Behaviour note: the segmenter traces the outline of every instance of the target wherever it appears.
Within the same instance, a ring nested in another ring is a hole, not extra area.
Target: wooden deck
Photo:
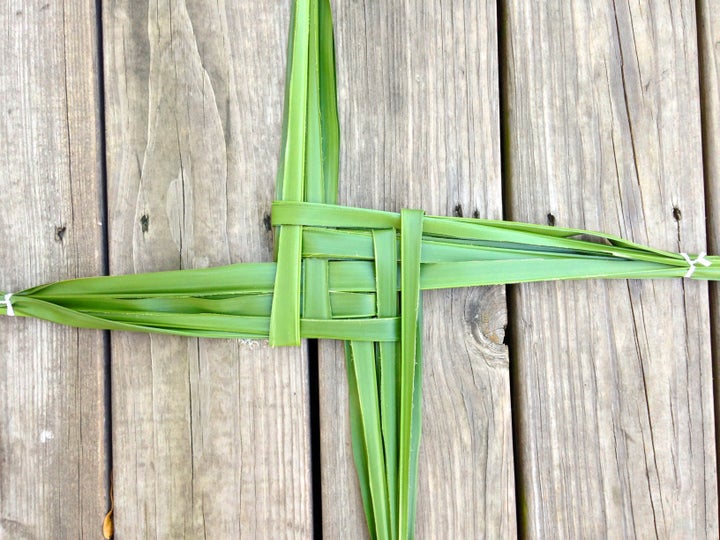
[[[720,12],[711,0],[654,2],[427,0],[423,2],[334,0],[342,142],[341,203],[385,209],[423,207],[428,213],[513,219],[600,230],[668,250],[720,253]],[[255,2],[162,0],[94,0],[8,0],[1,12],[0,228],[0,289],[12,291],[63,278],[271,260],[274,240],[267,226],[280,139],[289,0]],[[425,294],[425,395],[417,534],[418,538],[718,538],[718,494],[713,365],[720,357],[720,298],[714,285],[680,280],[557,283],[434,292]],[[184,538],[291,537],[362,538],[366,533],[351,455],[344,362],[339,345],[272,350],[263,342],[199,340],[68,329],[42,322],[2,318],[0,329],[0,538],[99,538],[113,480],[116,538]]]

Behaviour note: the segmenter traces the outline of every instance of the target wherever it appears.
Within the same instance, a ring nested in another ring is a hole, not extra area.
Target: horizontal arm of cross
[[[10,314],[32,316],[82,327],[220,337],[271,338],[272,303],[281,311],[298,313],[298,317],[285,319],[297,329],[297,341],[273,344],[297,344],[301,338],[349,339],[371,341],[394,341],[400,338],[402,312],[381,307],[388,304],[386,292],[402,292],[404,266],[401,245],[408,232],[403,214],[325,204],[276,202],[271,215],[277,227],[294,226],[300,229],[299,273],[296,297],[273,300],[278,288],[277,263],[237,264],[224,267],[71,280],[33,288],[12,295],[2,306]],[[417,216],[412,234],[419,241],[418,286],[420,290],[564,279],[650,277],[685,277],[693,262],[692,278],[717,279],[720,267],[717,257],[686,256],[647,248],[605,235],[577,230],[489,220],[434,217],[413,210]],[[581,234],[599,239],[595,242],[576,238]],[[294,302],[298,311],[285,309]]]

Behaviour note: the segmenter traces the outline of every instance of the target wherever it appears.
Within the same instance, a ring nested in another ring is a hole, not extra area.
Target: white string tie
[[[689,264],[689,268],[684,278],[690,278],[694,273],[696,269],[697,264],[701,264],[705,267],[709,267],[712,263],[706,259],[706,252],[700,252],[695,260],[691,259],[687,253],[680,253],[687,262]]]
[[[15,316],[14,310],[13,307],[11,300],[13,293],[7,293],[2,301],[0,301],[0,305],[5,305],[7,310],[7,316]]]

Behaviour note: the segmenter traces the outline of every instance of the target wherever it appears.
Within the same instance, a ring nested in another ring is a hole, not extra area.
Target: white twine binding
[[[7,316],[15,316],[14,310],[13,307],[11,300],[13,293],[7,293],[9,294],[5,294],[4,298],[1,302],[0,300],[0,305],[5,305],[7,310]]]
[[[701,264],[706,267],[711,266],[711,262],[705,258],[707,253],[703,252],[698,254],[697,259],[692,260],[687,253],[680,253],[687,262],[689,264],[689,268],[684,278],[690,278],[694,273],[696,269],[696,264]]]

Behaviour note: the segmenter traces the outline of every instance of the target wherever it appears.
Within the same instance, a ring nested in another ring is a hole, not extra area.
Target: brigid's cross
[[[611,236],[594,234],[597,242],[576,239],[586,231],[474,219],[426,217],[420,210],[404,210],[399,214],[336,206],[339,150],[330,10],[327,0],[297,0],[292,27],[283,150],[278,181],[278,201],[273,206],[272,222],[278,228],[277,264],[251,264],[201,270],[79,280],[57,283],[3,296],[7,315],[33,316],[84,327],[147,331],[210,337],[268,337],[273,345],[297,345],[305,336],[346,340],[354,448],[369,527],[376,537],[412,537],[420,419],[422,356],[420,333],[422,321],[421,290],[426,289],[590,277],[685,277],[717,279],[719,259],[700,255],[674,254],[640,246]]]

